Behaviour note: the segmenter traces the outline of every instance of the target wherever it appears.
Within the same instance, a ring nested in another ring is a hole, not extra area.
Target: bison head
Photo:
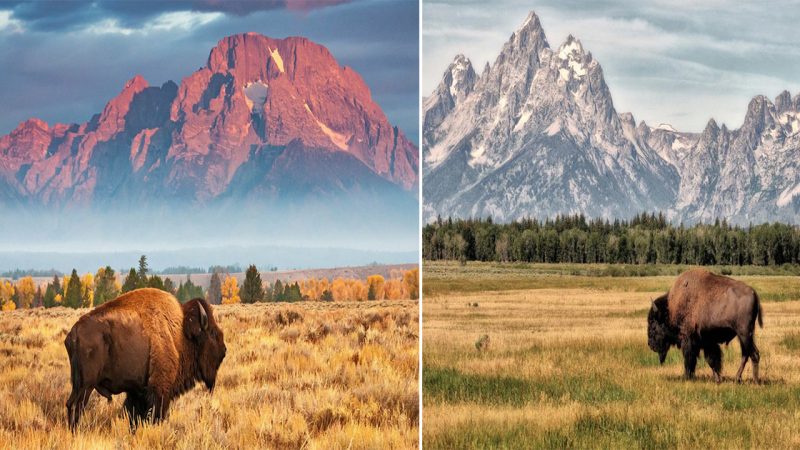
[[[669,350],[672,345],[677,344],[676,336],[669,323],[669,317],[667,301],[667,295],[663,295],[654,301],[648,314],[648,345],[651,350],[659,354],[659,362],[663,364]]]
[[[184,331],[187,338],[194,344],[196,375],[197,379],[203,381],[209,390],[213,390],[216,382],[217,372],[226,354],[226,349],[223,332],[216,323],[211,306],[202,297],[190,301],[183,305],[184,315]]]

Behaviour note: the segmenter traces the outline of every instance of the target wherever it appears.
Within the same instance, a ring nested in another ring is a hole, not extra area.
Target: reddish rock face
[[[351,69],[339,65],[327,49],[304,38],[271,39],[253,32],[224,38],[210,53],[207,65],[176,84],[170,81],[159,87],[150,87],[140,75],[127,82],[121,93],[107,104],[102,113],[81,125],[49,125],[37,119],[29,119],[0,141],[0,177],[23,197],[37,199],[45,204],[91,204],[123,195],[142,198],[154,193],[203,203],[225,194],[244,167],[263,166],[264,152],[281,152],[298,146],[316,151],[341,152],[344,158],[354,158],[370,172],[404,190],[412,192],[418,181],[418,149],[395,127],[390,124],[360,76]],[[334,174],[338,178],[346,178],[349,174]],[[364,172],[355,169],[353,177]]]

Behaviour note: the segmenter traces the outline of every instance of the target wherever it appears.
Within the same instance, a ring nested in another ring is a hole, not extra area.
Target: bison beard
[[[95,390],[110,401],[113,394],[127,393],[124,405],[133,429],[140,422],[150,419],[157,422],[166,416],[171,401],[190,389],[199,381],[203,381],[210,391],[214,388],[218,369],[226,353],[223,333],[216,323],[211,306],[204,299],[195,299],[182,305],[170,294],[160,290],[147,288],[129,292],[112,301],[98,307],[81,317],[68,334],[65,341],[71,368],[72,391],[66,404],[70,428],[76,428],[91,393]]]
[[[681,349],[684,357],[684,376],[689,379],[694,377],[698,357],[702,350],[717,382],[721,382],[722,356],[720,344],[729,342],[735,337],[739,337],[742,353],[742,359],[736,377],[739,382],[748,359],[753,362],[753,379],[758,383],[758,368],[760,356],[754,340],[755,321],[762,325],[762,312],[759,298],[755,291],[744,283],[700,269],[694,269],[680,275],[668,293],[653,301],[648,316],[648,346],[658,354],[662,365],[670,347],[674,345]]]

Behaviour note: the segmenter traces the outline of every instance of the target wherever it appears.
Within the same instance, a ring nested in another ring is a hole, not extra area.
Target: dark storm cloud
[[[155,86],[169,80],[180,81],[206,62],[210,50],[222,37],[251,30],[272,37],[305,36],[329,48],[340,64],[351,67],[363,77],[374,97],[392,123],[398,125],[415,143],[418,139],[418,11],[416,2],[409,0],[383,0],[379,1],[360,1],[323,8],[319,2],[293,3],[292,8],[304,7],[304,12],[282,8],[259,11],[220,14],[186,27],[155,29],[150,25],[165,13],[174,12],[162,6],[150,6],[141,11],[115,12],[115,16],[99,15],[79,27],[62,25],[62,31],[39,31],[31,28],[28,19],[20,19],[24,32],[4,32],[0,14],[0,61],[5,69],[0,74],[0,97],[4,106],[0,110],[0,135],[6,134],[28,117],[38,117],[49,122],[83,122],[102,109],[107,101],[118,94],[126,81],[139,73]],[[68,17],[91,13],[80,9],[56,13],[65,24]],[[96,26],[111,17],[117,18],[117,28],[105,28]],[[36,13],[31,8],[28,13],[33,20],[45,20],[46,15],[36,19]],[[117,5],[113,8],[131,8],[131,5]],[[0,3],[0,13],[8,4]],[[201,15],[209,11],[194,12]]]
[[[243,1],[229,0],[158,1],[135,1],[99,0],[90,2],[55,0],[37,0],[25,2],[7,2],[0,4],[0,9],[11,9],[13,19],[18,20],[28,29],[53,32],[78,29],[105,19],[111,19],[128,28],[139,28],[155,17],[163,13],[184,11],[203,12],[218,12],[238,16],[246,16],[255,12],[275,10],[285,10],[308,11],[349,2],[350,0],[247,0]]]

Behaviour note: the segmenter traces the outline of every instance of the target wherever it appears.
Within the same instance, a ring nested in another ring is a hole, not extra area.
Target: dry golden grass
[[[644,289],[662,283],[661,277],[589,279],[577,276],[572,280],[580,288],[570,288],[570,276],[560,276],[557,287],[477,292],[471,285],[468,292],[453,291],[461,274],[448,272],[446,284],[434,278],[431,284],[426,267],[424,285],[447,287],[426,294],[423,305],[423,444],[425,448],[779,448],[800,447],[800,368],[796,362],[800,348],[800,302],[796,297],[764,302],[764,328],[755,332],[762,357],[761,372],[767,381],[762,385],[751,384],[749,366],[745,373],[746,383],[738,385],[732,381],[740,355],[738,342],[734,341],[724,350],[723,385],[714,384],[707,364],[701,359],[698,365],[698,381],[682,381],[682,356],[673,348],[664,366],[659,366],[657,356],[647,348],[646,317],[651,299],[664,291]],[[755,285],[779,290],[779,277],[743,277]],[[485,333],[492,342],[485,351],[477,351],[475,343]],[[492,285],[503,285],[501,270],[492,274]],[[797,280],[786,278],[784,284],[795,285]],[[474,280],[474,275],[465,270],[463,276]]]
[[[67,331],[85,310],[41,309],[0,313],[0,449],[78,448],[85,449],[129,448],[168,449],[223,448],[361,448],[365,449],[416,448],[418,444],[418,303],[409,301],[388,301],[384,302],[227,305],[215,307],[216,318],[225,332],[228,354],[221,368],[213,395],[199,385],[173,403],[167,421],[157,425],[146,425],[131,434],[121,406],[125,396],[116,396],[111,403],[94,393],[76,434],[66,428],[65,402],[70,389],[69,365],[63,343]]]

